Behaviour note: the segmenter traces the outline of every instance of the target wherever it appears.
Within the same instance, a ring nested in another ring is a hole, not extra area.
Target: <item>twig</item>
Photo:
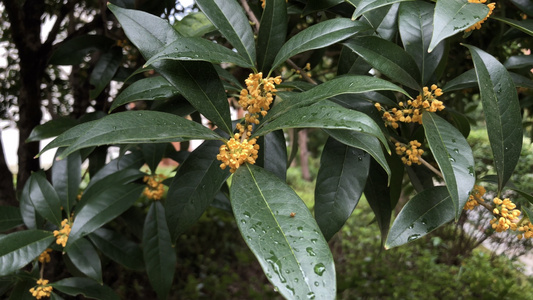
[[[260,25],[259,21],[249,6],[247,2],[247,0],[242,0],[240,1],[243,7],[251,22],[253,23],[254,27],[254,32],[257,34],[259,30]]]
[[[443,179],[444,179],[442,173],[426,161],[421,157],[419,157],[419,161],[430,170],[433,172],[438,176]]]
[[[287,63],[293,68],[298,71],[299,71],[299,73],[302,77],[304,79],[310,83],[314,85],[315,85],[319,84],[306,74],[305,70],[304,70],[297,66],[291,59],[287,59]]]

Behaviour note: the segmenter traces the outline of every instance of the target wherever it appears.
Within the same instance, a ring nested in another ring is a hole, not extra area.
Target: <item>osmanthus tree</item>
[[[513,13],[507,16],[505,6],[480,0],[398,1],[385,0],[267,1],[196,0],[200,11],[173,25],[157,16],[112,4],[107,7],[119,21],[129,41],[138,48],[147,63],[137,73],[151,75],[133,82],[114,100],[109,116],[79,124],[63,132],[43,150],[60,147],[49,183],[43,172],[34,173],[24,188],[18,208],[3,208],[0,226],[4,231],[24,223],[27,229],[0,236],[0,262],[1,288],[12,296],[60,299],[60,295],[82,295],[103,300],[118,298],[103,282],[100,254],[132,270],[144,270],[160,299],[166,298],[172,287],[178,237],[197,221],[209,205],[230,206],[243,238],[257,258],[270,282],[287,299],[333,299],[336,295],[335,265],[327,242],[342,227],[364,193],[375,215],[385,248],[395,247],[417,239],[460,216],[461,212],[481,204],[495,215],[488,227],[497,232],[512,230],[522,238],[532,238],[531,211],[524,205],[520,209],[502,195],[517,163],[523,140],[521,105],[516,87],[532,88],[531,76],[522,70],[533,63],[528,55],[514,55],[503,64],[498,60],[510,55],[493,43],[476,45],[475,35],[486,29],[486,23],[498,25],[501,31],[493,36],[496,42],[518,43],[533,34],[533,27],[526,17],[533,16],[533,4],[512,0]],[[286,182],[288,159],[284,129],[319,128],[328,133],[316,182],[314,215]],[[466,140],[471,127],[460,102],[462,92],[478,88],[494,160],[494,176],[476,178],[472,150]],[[290,58],[332,49],[337,51],[335,73],[314,78]],[[83,161],[101,145],[121,145],[121,157],[90,173],[90,181],[79,196]],[[112,226],[118,219],[131,225],[139,221],[128,212],[140,198],[150,199],[142,230],[142,248]],[[43,278],[50,251],[62,251],[70,269],[86,277]],[[164,181],[156,172],[157,164],[165,155],[181,162],[174,177]],[[203,139],[202,144],[186,156],[169,150],[168,143]],[[392,221],[392,214],[406,182],[417,191]],[[140,99],[154,102],[151,110],[112,112],[115,108]],[[470,61],[458,77],[448,78],[458,53],[468,53]],[[493,201],[483,202],[484,187],[478,181],[494,184],[497,193]],[[38,127],[30,139],[37,140],[55,127],[53,122]],[[302,31],[291,28],[298,20],[310,20],[307,14],[315,17]],[[244,118],[232,119],[229,105],[245,110]],[[235,69],[250,74],[243,82],[235,78]],[[102,74],[111,79],[117,68],[102,68]],[[150,175],[138,170],[145,163],[150,167]],[[517,191],[533,204],[531,194]],[[203,126],[200,115],[209,121],[210,127]]]

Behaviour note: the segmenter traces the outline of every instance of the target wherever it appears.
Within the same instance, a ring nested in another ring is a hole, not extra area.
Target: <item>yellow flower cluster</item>
[[[160,200],[163,196],[164,192],[164,186],[162,182],[166,177],[163,175],[159,174],[155,174],[155,175],[148,176],[144,176],[143,181],[147,183],[147,185],[144,190],[143,193],[148,199],[156,200]]]
[[[528,221],[527,223],[522,225],[519,227],[518,226],[518,231],[522,232],[524,233],[521,233],[517,236],[519,240],[523,238],[528,239],[533,238],[533,225],[528,219]]]
[[[465,205],[463,210],[472,210],[477,206],[479,205],[479,202],[484,202],[484,200],[482,197],[486,192],[485,188],[483,186],[475,185],[469,196],[468,200]]]
[[[261,5],[264,10],[266,4],[266,0],[261,0],[262,5],[261,3]],[[285,1],[288,2],[288,0]]]
[[[71,223],[68,219],[64,219],[61,223],[62,228],[58,231],[58,230],[53,231],[53,233],[56,238],[56,243],[65,247],[68,240],[68,237],[71,231]]]
[[[493,201],[497,206],[492,210],[495,216],[490,222],[492,224],[492,228],[497,232],[502,232],[510,229],[514,231],[517,229],[516,221],[518,221],[518,216],[520,215],[520,211],[516,209],[516,205],[507,198],[503,200],[496,197]]]
[[[259,145],[255,144],[256,140],[255,138],[250,140],[245,139],[241,142],[237,136],[240,134],[235,134],[236,138],[232,138],[224,145],[220,146],[220,152],[217,156],[217,159],[223,163],[219,167],[224,170],[228,165],[230,168],[230,172],[234,173],[239,166],[247,162],[254,165],[258,153]]]
[[[37,282],[38,286],[34,287],[29,290],[33,297],[37,298],[35,299],[40,299],[44,297],[50,297],[53,287],[49,285],[48,284],[49,280],[47,280],[40,278]]]
[[[479,21],[470,27],[465,30],[465,32],[467,32],[478,29],[478,31],[481,27],[481,26],[488,18],[492,13],[495,7],[495,3],[489,3],[491,4],[487,4],[487,6],[489,9],[489,11],[485,18],[480,21]],[[468,0],[469,3],[476,3],[483,4],[487,2],[487,0]]]
[[[407,145],[403,144],[399,142],[396,142],[395,147],[396,145],[396,153],[400,156],[402,156],[401,159],[403,163],[409,166],[410,166],[414,163],[420,165],[421,163],[419,159],[424,152],[422,149],[417,148],[421,147],[421,143],[416,140],[414,140],[409,142],[411,148],[407,148]]]
[[[52,250],[51,248],[48,248],[40,254],[38,258],[38,260],[39,262],[44,264],[45,263],[49,263],[51,260],[51,258],[49,254],[50,252],[51,254]]]
[[[277,91],[274,84],[280,84],[282,80],[280,76],[273,78],[275,77],[262,78],[263,74],[260,72],[256,74],[250,74],[248,78],[245,81],[247,88],[241,90],[238,104],[249,112],[245,115],[246,122],[252,124],[259,124],[259,120],[257,118],[259,114],[265,116],[273,100],[273,97]]]
[[[443,94],[442,90],[434,84],[429,88],[424,86],[423,91],[415,100],[409,100],[405,103],[403,102],[399,102],[400,108],[393,108],[392,110],[388,111],[383,108],[380,103],[376,103],[375,107],[379,110],[384,112],[382,117],[386,124],[386,126],[390,125],[395,129],[399,127],[398,122],[411,123],[417,123],[422,124],[422,113],[427,110],[431,112],[442,111],[445,107],[442,101],[435,99]]]

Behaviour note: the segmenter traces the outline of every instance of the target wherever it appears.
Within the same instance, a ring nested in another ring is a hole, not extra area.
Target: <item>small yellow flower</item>
[[[166,177],[164,175],[160,174],[153,174],[155,175],[148,176],[144,176],[143,181],[147,183],[147,185],[144,190],[143,193],[148,199],[155,200],[159,200],[163,197],[164,191],[164,186],[162,182]]]
[[[51,254],[52,250],[51,248],[48,248],[40,254],[38,258],[38,260],[39,262],[44,264],[45,263],[49,263],[51,260],[51,258],[49,254],[50,252]]]
[[[517,230],[517,223],[520,215],[520,211],[516,209],[516,205],[507,198],[503,200],[496,197],[492,200],[496,206],[493,211],[495,216],[490,222],[493,229],[497,232],[502,232],[510,229],[514,231]]]
[[[488,13],[484,18],[465,30],[465,32],[467,32],[472,31],[477,29],[478,31],[481,27],[481,26],[488,18],[492,13],[495,7],[495,3],[486,4],[489,9],[489,11]],[[487,2],[487,0],[468,0],[469,3],[476,3],[483,4]]]
[[[475,185],[469,196],[468,200],[465,205],[464,208],[466,210],[472,210],[477,206],[479,205],[479,202],[484,202],[484,200],[482,197],[486,192],[485,188],[483,186]]]
[[[222,162],[220,166],[221,169],[225,169],[228,165],[230,168],[230,172],[233,173],[243,164],[246,163],[254,164],[257,157],[259,147],[256,143],[256,139],[254,138],[250,140],[245,139],[241,142],[238,137],[238,134],[235,134],[235,137],[230,139],[226,144],[220,147],[220,152],[217,156],[217,160]]]
[[[398,142],[395,144],[396,148],[396,153],[400,156],[402,156],[401,159],[403,163],[409,166],[410,166],[414,163],[419,165],[421,164],[420,159],[421,155],[425,152],[421,149],[417,149],[422,146],[421,145],[417,140],[409,141],[410,147],[411,148],[407,148],[407,145]]]
[[[53,231],[53,233],[56,238],[56,243],[65,247],[68,240],[68,237],[71,231],[71,227],[72,223],[67,219],[64,219],[61,223],[61,224],[62,229]]]
[[[42,278],[40,278],[37,282],[37,286],[32,288],[29,290],[33,297],[37,298],[35,299],[40,299],[44,297],[50,297],[53,287],[49,285],[48,284],[49,281]]]
[[[522,232],[517,236],[519,240],[523,238],[528,239],[529,239],[533,238],[533,224],[527,220],[525,224],[522,224],[519,228],[518,226],[518,231]]]

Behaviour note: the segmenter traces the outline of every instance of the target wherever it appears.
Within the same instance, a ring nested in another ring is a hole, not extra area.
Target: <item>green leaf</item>
[[[397,81],[415,90],[420,90],[420,73],[415,62],[411,56],[400,47],[393,43],[375,36],[365,36],[350,39],[343,44],[361,57],[373,67],[388,77]]]
[[[102,271],[101,262],[99,257],[96,251],[91,243],[85,239],[78,239],[75,243],[71,244],[66,252],[68,257],[76,268],[82,273],[88,277],[97,281],[102,284],[103,283],[102,276]]]
[[[434,29],[428,51],[433,51],[438,44],[446,38],[468,29],[471,26],[485,18],[489,12],[489,8],[485,4],[471,3],[461,0],[439,0],[436,4],[433,23]]]
[[[116,293],[109,287],[105,285],[102,285],[92,279],[87,278],[73,277],[69,277],[50,284],[53,288],[61,292],[71,296],[83,295],[85,297],[90,299],[107,300],[118,300],[120,299]]]
[[[46,176],[42,170],[38,172],[34,172],[30,177],[29,198],[35,209],[45,219],[58,226],[60,225],[62,220],[61,203],[59,198],[56,192],[50,183],[47,181]]]
[[[144,159],[150,170],[152,174],[156,174],[156,170],[159,164],[163,158],[167,147],[168,143],[149,143],[140,145],[143,153]]]
[[[256,132],[252,134],[260,136],[279,129],[296,128],[313,128],[336,129],[346,129],[355,131],[376,137],[385,145],[387,145],[387,141],[377,124],[367,115],[358,111],[350,110],[329,101],[323,101],[307,107],[301,107],[293,109],[291,113],[282,115],[272,120],[272,118]]]
[[[190,37],[180,37],[175,41],[167,45],[159,52],[151,57],[145,64],[145,66],[151,65],[155,62],[162,60],[182,60],[205,61],[218,64],[225,62],[234,64],[246,68],[252,68],[255,66],[231,50],[221,45],[202,38]]]
[[[251,63],[251,65],[255,65],[256,57],[254,35],[250,24],[243,9],[236,0],[197,0],[196,3],[205,14],[207,17],[237,51],[241,56]]]
[[[321,11],[331,7],[335,6],[344,2],[344,0],[321,0],[319,1],[307,1],[307,2],[302,13],[302,15],[306,15],[312,13],[312,12]]]
[[[336,232],[340,230],[352,213],[358,203],[363,191],[368,176],[370,164],[370,157],[366,152],[346,145],[329,137],[324,147],[320,161],[320,166],[316,180],[315,197],[315,218],[326,240],[330,240]]]
[[[503,65],[507,69],[517,69],[526,68],[531,69],[533,66],[533,56],[527,55],[516,55],[508,58]]]
[[[377,161],[390,177],[391,173],[391,170],[388,164],[385,156],[382,149],[380,142],[376,137],[365,134],[360,133],[356,131],[346,130],[325,130],[330,136],[343,143],[347,145],[364,151],[369,154]]]
[[[157,100],[168,99],[176,96],[179,94],[175,87],[173,87],[163,76],[155,76],[136,81],[125,89],[115,98],[109,111],[110,112],[122,105],[139,100],[148,100],[152,101]]]
[[[137,170],[144,164],[144,160],[142,155],[138,150],[129,154],[120,156],[114,159],[108,163],[95,174],[91,174],[91,180],[87,186],[84,191],[84,195],[87,194],[91,187],[93,185],[110,175],[115,173],[118,171],[129,168]],[[105,180],[109,182],[109,177]],[[105,189],[104,187],[100,189]],[[83,194],[82,197],[83,200]]]
[[[519,21],[506,18],[493,17],[493,19],[503,22],[511,26],[512,27],[522,31],[531,36],[533,36],[533,20],[527,20]]]
[[[403,208],[393,223],[384,248],[388,249],[402,245],[415,240],[427,234],[450,221],[453,220],[455,213],[455,206],[446,188],[442,186],[438,186],[423,191],[412,198]]]
[[[498,176],[498,191],[501,191],[511,176],[518,162],[522,146],[522,141],[523,137],[522,130],[520,107],[516,90],[512,80],[504,66],[489,54],[473,46],[465,45],[471,52],[478,80],[486,123],[490,143],[494,158],[494,163]]]
[[[90,76],[89,82],[94,88],[90,92],[90,98],[95,99],[103,90],[109,83],[119,68],[122,61],[122,48],[118,47],[114,47],[108,52],[103,54],[98,61],[95,66]]]
[[[358,18],[362,15],[368,12],[381,7],[390,5],[396,3],[406,1],[412,1],[410,0],[361,0],[357,6],[355,11],[352,16],[352,20],[354,20]]]
[[[165,209],[159,201],[154,201],[150,207],[144,224],[143,237],[143,251],[147,274],[151,284],[157,294],[159,299],[167,299],[172,283],[175,271],[176,261],[176,254],[172,244],[171,238],[165,217]]]
[[[24,224],[22,218],[19,207],[9,206],[0,206],[0,232],[3,232],[20,225]]]
[[[67,147],[61,155],[62,158],[79,149],[106,144],[127,144],[149,142],[176,142],[196,139],[207,140],[221,139],[221,137],[211,130],[200,124],[175,115],[161,112],[149,111],[127,111],[110,115],[101,119],[81,124],[67,131],[59,136],[44,148],[41,153],[53,148],[66,146]]]
[[[99,195],[99,197],[94,197],[83,206],[80,210],[76,212],[75,217],[66,247],[69,248],[75,241],[84,236],[91,233],[118,216],[128,209],[139,197],[145,186],[134,184],[126,184],[128,185],[117,186],[106,190]]]
[[[92,242],[104,255],[125,267],[136,271],[140,271],[144,270],[144,263],[141,249],[139,245],[127,239],[126,237],[119,233],[105,228],[101,228],[88,235],[88,236]]]
[[[67,130],[73,127],[79,123],[77,121],[67,117],[61,117],[63,118],[54,119],[47,122],[41,125],[36,126],[32,131],[26,142],[30,142],[39,141],[49,138],[57,136]]]
[[[275,175],[257,166],[245,164],[234,173],[230,190],[232,208],[240,230],[244,239],[260,263],[267,277],[283,296],[289,299],[299,298],[334,299],[336,294],[335,269],[333,259],[327,243],[321,233],[319,228],[307,207],[294,191]]]
[[[189,13],[182,19],[174,23],[173,26],[179,33],[185,37],[200,37],[206,34],[216,30],[216,28],[202,12],[196,12],[192,13]]]
[[[115,41],[102,35],[82,35],[60,43],[56,50],[53,53],[50,59],[49,63],[55,65],[76,65],[81,64],[89,53],[98,50],[105,51],[111,48],[115,43]]]
[[[284,181],[286,181],[287,165],[288,160],[287,153],[287,145],[284,134],[282,130],[278,130],[261,137],[257,142],[260,146],[258,157],[255,164],[276,175]]]
[[[379,36],[384,39],[389,41],[393,41],[397,36],[398,31],[397,18],[399,7],[399,3],[397,3],[389,6],[385,6],[365,13],[361,20],[368,23]]]
[[[421,81],[422,85],[426,85],[433,75],[439,64],[444,54],[445,47],[445,43],[439,43],[437,47],[430,53],[428,53],[429,44],[433,31],[433,19],[434,5],[429,3],[417,1],[415,2],[407,2],[401,3],[399,10],[399,18],[398,22],[399,30],[404,48],[414,59],[421,73]]]
[[[32,180],[31,176],[26,182],[24,186],[20,197],[19,206],[21,215],[25,226],[30,229],[34,229],[41,228],[45,221],[42,218],[36,211],[31,201],[30,196],[30,185]]]
[[[352,21],[346,18],[337,18],[318,23],[298,33],[286,42],[279,51],[272,65],[272,70],[276,69],[278,66],[291,57],[299,53],[306,51],[325,47],[344,40],[358,33],[371,30],[370,26],[358,21]]]
[[[81,168],[82,161],[79,152],[73,153],[63,160],[55,160],[52,169],[52,184],[60,199],[61,205],[68,216],[70,212],[77,198],[80,187],[82,171]],[[64,149],[59,149],[56,153],[56,157],[60,155]]]
[[[229,176],[228,170],[222,170],[220,167],[221,162],[216,159],[220,147],[223,143],[220,141],[206,141],[191,153],[178,170],[169,188],[165,205],[166,216],[170,232],[172,237],[172,241],[176,241],[178,237],[192,226],[201,216],[210,204],[222,185]]]
[[[0,276],[4,276],[12,273],[25,266],[38,256],[51,244],[54,239],[53,235],[51,232],[39,230],[27,230],[11,233],[0,237]]]
[[[266,3],[265,8],[261,17],[260,25],[257,42],[257,58],[258,70],[264,72],[268,72],[277,54],[283,45],[285,41],[288,26],[287,9],[286,1],[282,0],[273,0]]]
[[[441,171],[454,206],[455,208],[456,218],[458,218],[464,206],[475,183],[474,166],[474,160],[471,148],[466,140],[458,130],[442,118],[431,112],[425,112],[422,116],[422,120],[425,131],[426,138],[432,153]]]

